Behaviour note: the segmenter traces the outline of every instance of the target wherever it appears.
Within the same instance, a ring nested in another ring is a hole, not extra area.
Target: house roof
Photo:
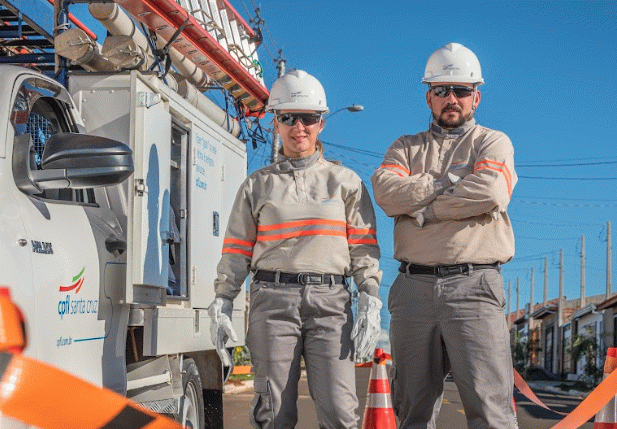
[[[552,306],[541,307],[534,312],[531,316],[536,320],[540,320],[550,315],[557,313],[558,309],[556,305]]]
[[[597,305],[597,310],[602,310],[615,307],[617,306],[617,294],[602,302]]]
[[[596,305],[592,303],[590,303],[584,307],[576,310],[571,314],[570,319],[574,320],[575,319],[582,317],[590,313],[596,309]]]

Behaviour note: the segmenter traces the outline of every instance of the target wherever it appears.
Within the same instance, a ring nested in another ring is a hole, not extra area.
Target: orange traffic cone
[[[366,405],[364,413],[362,429],[396,429],[396,424],[394,412],[392,408],[391,394],[386,365],[386,360],[390,359],[389,355],[384,353],[383,349],[376,349],[370,375]]]
[[[595,418],[594,429],[617,429],[617,406],[616,397],[614,397],[596,414]],[[604,369],[604,378],[611,374],[611,372],[617,368],[617,348],[610,348],[608,349]]]
[[[514,411],[515,423],[515,429],[519,429],[517,413],[516,402],[515,404],[514,395],[512,398],[512,403]]]

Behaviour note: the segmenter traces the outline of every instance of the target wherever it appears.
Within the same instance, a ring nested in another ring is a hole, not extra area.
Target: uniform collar
[[[431,131],[437,134],[444,135],[455,135],[459,136],[465,133],[477,124],[474,117],[460,127],[453,129],[446,129],[439,126],[436,122],[432,122],[430,128]]]
[[[305,169],[310,167],[317,163],[321,159],[322,155],[321,150],[317,150],[312,154],[306,157],[294,158],[290,158],[283,155],[279,153],[280,161],[278,162],[280,170],[284,172],[288,171],[295,170]]]

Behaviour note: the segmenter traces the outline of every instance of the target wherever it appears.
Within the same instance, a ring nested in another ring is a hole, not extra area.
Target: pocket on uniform
[[[505,295],[503,285],[503,279],[500,273],[496,270],[487,270],[483,273],[482,282],[491,294],[500,307],[505,308]]]
[[[400,404],[402,403],[401,389],[399,387],[399,383],[397,375],[397,371],[396,366],[394,362],[392,362],[389,372],[390,385],[392,402],[392,406],[394,413],[398,416],[400,408]]]
[[[274,423],[274,413],[270,386],[269,381],[266,377],[254,377],[254,387],[255,395],[252,401],[250,408],[251,425],[253,428],[260,429],[273,427]]]

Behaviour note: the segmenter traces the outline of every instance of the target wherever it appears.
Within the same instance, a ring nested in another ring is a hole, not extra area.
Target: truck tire
[[[204,403],[201,379],[200,378],[197,367],[193,359],[189,358],[184,358],[182,375],[183,389],[184,393],[180,401],[180,409],[178,414],[174,416],[176,421],[182,424],[185,428],[191,429],[205,429]]]

